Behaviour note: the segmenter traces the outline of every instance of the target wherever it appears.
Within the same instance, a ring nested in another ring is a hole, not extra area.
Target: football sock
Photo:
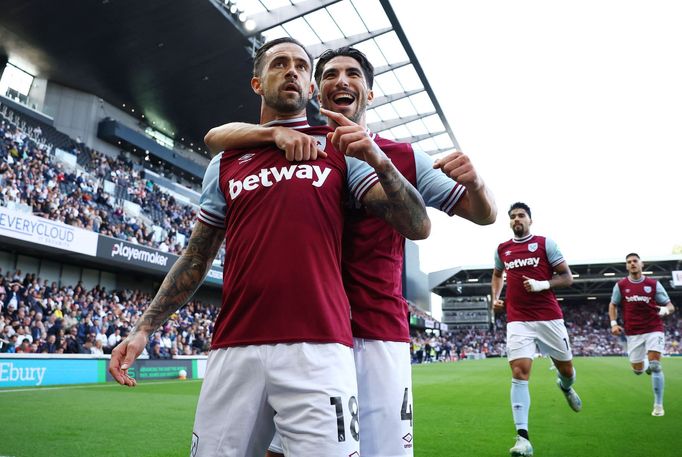
[[[521,430],[526,431],[527,436],[529,410],[531,401],[528,386],[528,381],[520,380],[513,378],[511,388],[511,401],[513,418],[517,431]]]
[[[573,369],[573,374],[571,377],[567,377],[563,376],[559,371],[558,373],[558,377],[560,381],[561,388],[566,391],[568,391],[575,382],[576,376],[576,371],[574,367]]]
[[[663,404],[664,384],[664,375],[660,367],[660,362],[656,361],[651,361],[652,381],[652,385],[654,393],[655,399],[655,404],[661,405]]]

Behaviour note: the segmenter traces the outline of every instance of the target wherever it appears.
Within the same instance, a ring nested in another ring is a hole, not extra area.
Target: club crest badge
[[[313,137],[316,141],[319,149],[324,150],[326,146],[326,142],[327,140],[326,136],[314,135]]]
[[[531,242],[528,246],[528,250],[531,252],[535,252],[538,248],[538,243],[536,242],[532,243]]]
[[[651,286],[644,286],[644,288],[643,288],[646,294],[647,292],[647,294],[651,293],[652,289]]]

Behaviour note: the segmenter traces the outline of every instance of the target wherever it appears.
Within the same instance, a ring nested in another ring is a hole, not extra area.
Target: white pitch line
[[[0,394],[4,393],[21,392],[33,392],[53,390],[62,390],[83,389],[94,388],[117,387],[125,387],[113,382],[108,382],[104,384],[79,385],[52,387],[29,387],[14,389],[0,389]],[[201,382],[201,379],[195,379],[182,381],[177,380],[169,381],[147,381],[138,384],[138,387],[142,387],[152,385],[169,384],[179,382]]]

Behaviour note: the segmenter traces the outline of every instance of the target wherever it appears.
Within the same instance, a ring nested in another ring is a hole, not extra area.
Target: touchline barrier
[[[99,357],[87,355],[13,354],[0,354],[0,388],[27,387],[40,387],[54,385],[69,385],[114,382],[108,371],[109,356]],[[192,379],[203,379],[206,367],[206,356],[184,356],[176,358],[159,360],[139,358],[129,370],[130,376],[142,382],[146,380],[171,379],[177,379],[181,377],[180,371],[184,371],[183,378]]]

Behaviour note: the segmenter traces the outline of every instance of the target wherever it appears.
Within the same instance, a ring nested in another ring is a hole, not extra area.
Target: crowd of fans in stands
[[[82,162],[85,173],[74,173],[55,160],[49,146],[45,142],[39,127],[24,131],[10,120],[18,120],[9,112],[0,116],[0,205],[6,206],[11,203],[28,206],[36,215],[134,243],[157,248],[164,251],[179,254],[191,232],[196,213],[192,206],[180,203],[172,196],[164,192],[150,180],[143,178],[144,171],[122,156],[115,159],[92,150],[83,149],[89,157]],[[156,235],[151,225],[125,213],[117,198],[123,198],[139,205],[144,213],[161,231]],[[110,181],[123,191],[116,197],[104,191],[104,180]]]
[[[100,355],[107,354],[129,333],[152,298],[151,294],[130,290],[109,291],[98,286],[90,290],[85,289],[81,283],[71,286],[60,286],[54,282],[50,284],[32,274],[23,275],[21,271],[11,272],[0,272],[0,352],[9,353],[87,354]],[[207,354],[218,307],[193,300],[171,317],[163,327],[152,336],[146,350],[150,358],[170,358],[176,355]]]

